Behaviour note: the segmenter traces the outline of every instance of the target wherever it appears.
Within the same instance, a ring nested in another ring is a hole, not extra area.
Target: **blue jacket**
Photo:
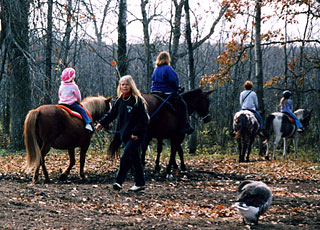
[[[176,73],[173,68],[169,65],[162,65],[157,67],[154,71],[152,75],[152,81],[151,92],[157,91],[166,92],[178,91],[179,85],[178,75]]]

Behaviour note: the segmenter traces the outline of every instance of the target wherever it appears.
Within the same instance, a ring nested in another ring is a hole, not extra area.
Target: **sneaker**
[[[113,187],[114,190],[118,190],[118,191],[122,189],[122,186],[120,184],[116,183],[115,184],[114,182]]]
[[[303,132],[303,129],[299,128],[296,130],[299,132]]]
[[[145,186],[139,186],[135,185],[133,186],[128,190],[131,191],[135,192],[145,189]]]
[[[93,129],[91,124],[86,124],[85,129],[90,130],[88,131],[93,132]]]

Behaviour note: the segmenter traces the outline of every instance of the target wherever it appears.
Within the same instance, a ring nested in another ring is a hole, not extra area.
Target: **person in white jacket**
[[[244,92],[243,90],[240,94],[240,102],[241,110],[249,110],[255,113],[257,116],[259,120],[260,130],[261,132],[263,129],[263,120],[257,108],[258,108],[258,101],[256,93],[252,90],[253,85],[252,81],[246,81],[243,86],[244,86]]]

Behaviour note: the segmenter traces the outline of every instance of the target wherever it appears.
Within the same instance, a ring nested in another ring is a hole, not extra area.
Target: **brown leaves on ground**
[[[24,153],[0,157],[0,218],[0,226],[9,229],[113,229],[240,229],[249,227],[242,223],[241,217],[231,206],[234,201],[237,187],[241,181],[246,179],[261,180],[268,184],[273,191],[274,199],[269,211],[261,217],[260,224],[254,229],[305,229],[316,229],[320,222],[320,167],[309,161],[290,160],[284,161],[263,161],[256,157],[249,163],[238,163],[236,155],[227,155],[207,154],[192,156],[186,154],[186,161],[189,172],[183,176],[176,172],[174,180],[166,180],[164,172],[157,173],[150,169],[146,169],[146,180],[147,186],[144,191],[136,193],[129,192],[128,189],[134,182],[130,172],[121,192],[112,191],[112,185],[119,163],[118,159],[112,161],[105,156],[92,152],[87,155],[85,167],[87,178],[84,182],[78,178],[79,163],[78,154],[76,163],[67,182],[60,182],[58,179],[61,172],[67,165],[69,160],[67,153],[60,151],[51,151],[46,158],[46,164],[52,183],[48,184],[41,183],[36,185],[31,184],[31,175],[24,173]],[[149,156],[148,167],[154,168],[153,159]],[[162,158],[162,166],[166,164],[166,158]]]

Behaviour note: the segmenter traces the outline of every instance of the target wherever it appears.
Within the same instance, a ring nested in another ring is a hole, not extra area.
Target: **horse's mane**
[[[183,97],[191,97],[191,98],[195,96],[196,95],[201,94],[203,90],[200,88],[196,88],[198,89],[195,89],[185,92],[181,94]]]
[[[103,114],[106,108],[106,98],[102,96],[91,96],[84,98],[82,102],[81,102],[84,107],[88,110],[91,115],[96,114]]]

